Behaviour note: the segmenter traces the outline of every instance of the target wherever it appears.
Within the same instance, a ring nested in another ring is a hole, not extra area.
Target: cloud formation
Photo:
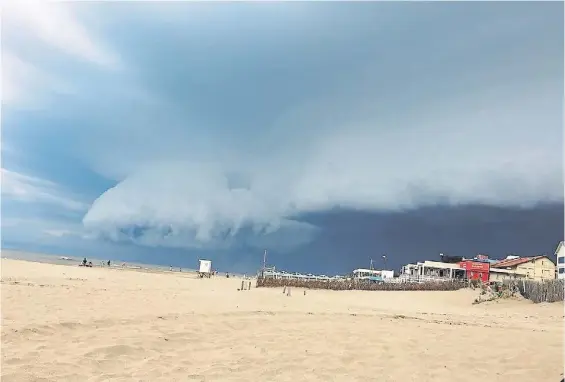
[[[152,8],[134,4],[114,8],[112,15],[95,6],[93,15],[107,18],[97,40],[80,23],[69,24],[78,34],[67,42],[45,22],[25,14],[30,30],[47,32],[51,46],[106,69],[119,60],[100,46],[112,46],[126,69],[121,73],[107,71],[88,84],[74,72],[64,78],[76,86],[77,97],[64,105],[77,125],[90,124],[77,135],[75,125],[53,128],[53,134],[76,134],[70,152],[97,173],[117,183],[99,196],[82,219],[86,228],[105,238],[151,246],[224,248],[238,245],[294,247],[313,239],[318,229],[303,220],[305,214],[339,208],[378,211],[398,211],[432,205],[476,204],[529,207],[537,203],[563,200],[562,157],[563,21],[556,10],[563,4],[427,4],[337,4],[237,5],[194,5],[187,3],[162,8],[156,18],[148,17]],[[107,44],[93,43],[106,37]]]
[[[13,106],[28,110],[36,109],[42,104],[46,102],[46,90],[51,94],[73,94],[73,87],[63,80],[45,72],[34,65],[14,55],[8,51],[2,53],[2,88],[1,97],[3,106]]]
[[[69,5],[61,2],[49,2],[29,0],[4,2],[2,9],[2,105],[30,111],[38,109],[42,105],[49,103],[49,97],[55,95],[76,95],[71,82],[65,79],[66,73],[60,73],[52,67],[65,67],[55,62],[61,58],[75,60],[81,64],[85,63],[108,70],[119,69],[121,62],[118,56],[98,41],[79,20]]]
[[[9,34],[13,33],[10,39],[30,44],[29,40],[39,40],[50,47],[58,50],[67,55],[87,62],[106,67],[115,67],[119,62],[119,58],[101,45],[78,20],[70,8],[63,3],[48,2],[28,0],[8,1],[3,6],[3,22],[8,24],[6,28]]]
[[[7,170],[3,168],[1,170],[2,179],[1,186],[2,197],[4,201],[10,200],[12,201],[42,203],[50,204],[73,211],[84,211],[89,208],[87,204],[76,200],[69,196],[56,184],[47,180]]]
[[[465,111],[464,106],[455,104],[455,114],[429,120],[423,119],[417,124],[397,124],[394,130],[343,127],[331,135],[312,140],[307,151],[301,152],[294,146],[280,147],[275,157],[264,157],[256,163],[225,161],[209,164],[189,160],[183,161],[164,160],[160,164],[143,165],[97,199],[83,221],[90,228],[111,229],[140,225],[146,228],[144,235],[149,242],[167,244],[167,235],[163,234],[163,226],[169,227],[182,237],[183,245],[191,246],[186,237],[193,237],[196,242],[205,243],[232,236],[247,224],[259,230],[278,228],[282,222],[288,222],[304,213],[323,211],[337,207],[367,210],[401,210],[439,204],[476,204],[529,207],[539,202],[561,201],[563,196],[559,143],[540,135],[535,128],[541,120],[557,126],[557,112],[553,122],[545,105],[552,105],[552,94],[530,93],[536,100],[512,100],[503,109],[499,103],[495,118],[480,110],[488,107],[490,99],[475,95],[486,100],[474,110]],[[220,153],[225,148],[220,146],[216,152]]]
[[[83,220],[86,227],[114,240],[130,239],[139,244],[178,247],[202,247],[227,248],[237,243],[263,247],[282,234],[287,238],[276,242],[281,245],[297,245],[308,241],[316,231],[315,227],[292,219],[287,201],[266,190],[257,192],[257,185],[241,186],[231,184],[222,166],[199,163],[166,161],[161,163],[143,166],[113,188],[107,191],[95,201]],[[273,187],[265,183],[264,187]]]

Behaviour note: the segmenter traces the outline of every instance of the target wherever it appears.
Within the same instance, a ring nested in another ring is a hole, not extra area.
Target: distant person
[[[182,268],[180,266],[179,268],[179,272],[182,272]]]
[[[82,262],[82,265],[85,266],[87,265],[87,261],[86,257],[85,257]]]
[[[107,262],[107,266],[110,267],[111,266],[111,262],[109,259]]]
[[[172,273],[173,269],[172,264],[170,267],[170,270]]]
[[[89,267],[92,267],[93,265],[94,264],[90,261],[88,264]]]

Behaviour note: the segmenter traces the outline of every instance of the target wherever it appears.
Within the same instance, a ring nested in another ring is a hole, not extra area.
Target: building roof
[[[457,263],[447,263],[425,260],[427,261],[417,263],[421,264],[426,267],[444,269],[464,269]]]
[[[546,256],[535,256],[533,257],[525,257],[514,259],[507,260],[503,260],[494,264],[491,265],[491,267],[498,268],[503,268],[514,267],[528,262],[537,260],[541,258],[545,258],[550,259]]]
[[[560,250],[564,245],[564,241],[560,241],[554,254],[556,256],[558,256]]]

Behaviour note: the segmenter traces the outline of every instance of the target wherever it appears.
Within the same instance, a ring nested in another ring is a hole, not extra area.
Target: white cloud
[[[11,200],[32,203],[45,203],[55,205],[68,210],[77,211],[82,211],[88,208],[88,205],[73,198],[66,195],[64,191],[53,182],[43,179],[22,174],[2,168],[1,171],[2,176],[1,189],[2,197]]]
[[[22,59],[8,51],[2,51],[2,60],[1,97],[3,105],[11,106],[16,105],[20,107],[30,108],[34,108],[43,103],[45,94],[47,91],[52,94],[69,94],[73,93],[72,87],[59,78],[46,72],[29,62]]]
[[[47,235],[56,237],[73,236],[78,234],[76,232],[64,229],[46,229],[42,231]]]
[[[240,243],[244,242],[250,245],[261,246],[274,240],[281,245],[286,243],[289,247],[307,242],[316,232],[316,228],[308,224],[294,221],[284,216],[287,206],[283,205],[277,206],[280,200],[267,194],[259,194],[243,189],[228,189],[228,184],[221,168],[214,165],[193,165],[183,162],[166,162],[147,166],[108,191],[96,201],[84,219],[84,226],[114,240],[130,240],[138,244],[177,247],[203,247],[226,248],[234,244],[236,234]],[[243,228],[250,228],[251,232],[241,237]]]
[[[3,24],[8,22],[10,27],[9,33],[14,33],[20,35],[26,34],[33,38],[37,39],[48,45],[74,57],[106,67],[114,67],[120,63],[117,56],[101,45],[77,19],[71,9],[73,3],[23,0],[5,2],[2,10]]]
[[[38,76],[34,67],[20,60],[16,57],[6,52],[2,52],[2,103],[7,104],[21,102],[25,100],[25,93],[22,89],[26,86],[25,82]]]
[[[520,24],[520,30],[527,31],[492,48],[498,40],[482,36],[479,42],[473,29],[462,45],[459,31],[450,38],[450,45],[440,39],[415,50],[428,54],[422,58],[397,48],[399,41],[409,41],[431,23],[426,17],[414,28],[387,41],[393,54],[380,41],[371,47],[375,55],[363,54],[363,65],[343,61],[366,70],[340,69],[332,73],[331,85],[317,92],[304,89],[308,94],[328,93],[322,98],[296,101],[292,108],[262,120],[274,121],[270,126],[254,126],[251,133],[234,121],[231,129],[197,125],[216,116],[192,116],[200,102],[199,91],[210,103],[205,108],[223,114],[222,102],[230,102],[229,97],[209,97],[213,90],[239,96],[226,86],[244,83],[228,81],[239,74],[254,74],[237,67],[272,65],[267,60],[251,63],[236,56],[230,44],[227,56],[217,56],[213,71],[206,73],[207,63],[197,75],[210,80],[220,75],[228,85],[216,81],[217,89],[199,89],[194,79],[183,82],[184,65],[192,62],[191,49],[181,50],[186,40],[178,39],[179,54],[171,68],[183,69],[169,74],[165,87],[172,104],[177,98],[171,78],[178,80],[178,87],[196,89],[167,110],[148,92],[135,99],[126,91],[110,100],[116,109],[90,116],[100,121],[95,132],[82,132],[86,145],[80,148],[82,159],[102,174],[120,182],[97,199],[84,217],[83,224],[95,234],[115,240],[129,240],[142,245],[180,247],[225,247],[243,241],[251,245],[266,246],[274,242],[291,246],[309,241],[317,229],[299,220],[301,214],[341,207],[369,210],[399,210],[434,204],[476,203],[511,206],[530,206],[541,201],[563,201],[562,160],[562,87],[554,73],[555,56],[550,50],[553,45],[530,37],[530,29]],[[25,32],[70,55],[108,68],[120,61],[94,40],[72,15],[65,3],[27,7],[16,1],[12,21],[21,21]],[[12,178],[8,194],[19,199],[49,201],[65,206],[68,200],[52,184],[8,173]],[[279,47],[300,45],[303,33],[313,39],[296,51],[306,55],[319,42],[335,41],[335,33],[323,23],[317,34],[296,28],[293,41],[287,41]],[[25,79],[34,84],[34,68],[19,62],[15,67],[23,74],[10,76],[3,85],[14,100],[23,97],[18,91]],[[240,91],[243,102],[237,104],[260,114],[264,101],[278,90],[275,85],[271,93],[253,93],[266,88],[251,86]],[[251,44],[251,34],[238,35],[239,21],[233,29],[234,41],[245,41],[248,46],[267,46],[272,42],[261,34],[261,44]],[[302,70],[289,63],[272,68],[275,74]],[[508,55],[486,60],[507,46]],[[178,16],[176,31],[184,29],[184,15]],[[324,46],[318,51],[328,55],[336,46]],[[230,113],[244,116],[246,111],[228,107]],[[152,67],[135,73],[153,73],[162,69]],[[185,113],[177,119],[167,117],[181,109]],[[247,52],[252,59],[258,59],[264,52]],[[274,81],[287,92],[301,90],[287,88]],[[222,31],[213,31],[219,42]],[[509,29],[503,33],[514,35],[516,30]],[[536,53],[521,53],[533,47]],[[499,19],[488,22],[498,26]],[[317,40],[322,31],[326,38]]]
[[[40,52],[42,47],[48,47],[47,51],[52,51],[84,62],[88,62],[104,69],[114,69],[120,67],[120,58],[101,44],[78,20],[72,11],[73,3],[21,0],[4,2],[2,10],[2,104],[6,106],[30,109],[46,106],[47,95],[73,95],[76,91],[66,73],[49,69],[42,57],[37,56],[35,52]]]
[[[354,119],[341,126],[317,127],[317,134],[301,134],[301,129],[289,127],[281,142],[297,142],[292,145],[284,144],[254,162],[246,161],[253,147],[240,148],[240,156],[225,157],[224,150],[230,149],[220,144],[204,160],[192,157],[190,142],[185,148],[185,161],[167,160],[167,154],[154,155],[160,151],[143,144],[143,152],[136,151],[138,160],[123,181],[100,196],[83,219],[87,228],[103,232],[109,237],[130,236],[123,227],[143,227],[135,239],[139,244],[181,246],[216,245],[248,225],[259,231],[278,232],[279,226],[288,229],[287,234],[279,236],[279,242],[296,239],[301,233],[310,232],[299,243],[307,242],[316,231],[312,226],[294,221],[295,217],[303,213],[327,210],[337,206],[368,210],[393,210],[417,208],[424,205],[471,203],[505,206],[531,206],[539,202],[563,201],[561,144],[550,131],[559,128],[558,106],[551,91],[542,86],[517,94],[474,94],[458,100],[446,100],[441,106],[406,118],[398,117],[394,126],[383,126],[376,115],[372,121]],[[104,159],[117,164],[127,163],[131,155],[127,152],[107,152]],[[149,140],[155,147],[166,145],[166,135],[159,133]],[[234,173],[238,174],[243,188],[232,186]],[[309,121],[315,124],[317,118],[309,113]],[[106,167],[111,174],[114,168]]]

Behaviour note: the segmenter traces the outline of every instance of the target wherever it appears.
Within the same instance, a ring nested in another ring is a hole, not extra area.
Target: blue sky
[[[547,239],[538,237],[530,250],[546,250],[562,238],[562,224],[538,214],[549,206],[563,214],[562,144],[563,92],[563,3],[378,3],[198,3],[118,2],[33,4],[13,2],[2,13],[2,246],[150,261],[194,263],[197,256],[208,256],[225,266],[248,269],[266,247],[287,267],[316,267],[336,271],[385,250],[402,252],[383,228],[392,219],[437,208],[451,216],[467,206],[478,206],[476,211],[520,211],[538,216],[536,224],[541,233],[545,224],[557,233]],[[357,247],[359,241],[344,234],[353,230],[372,232],[379,240]],[[454,252],[478,251],[460,229],[461,246],[453,245]],[[513,239],[496,237],[484,241],[502,247]],[[345,238],[337,245],[330,245],[332,228]],[[395,236],[413,234],[406,223]],[[493,230],[508,231],[508,218]],[[340,227],[329,228],[337,213]],[[473,217],[456,215],[460,223]],[[359,217],[371,214],[371,224]],[[364,252],[352,261],[351,252]]]

